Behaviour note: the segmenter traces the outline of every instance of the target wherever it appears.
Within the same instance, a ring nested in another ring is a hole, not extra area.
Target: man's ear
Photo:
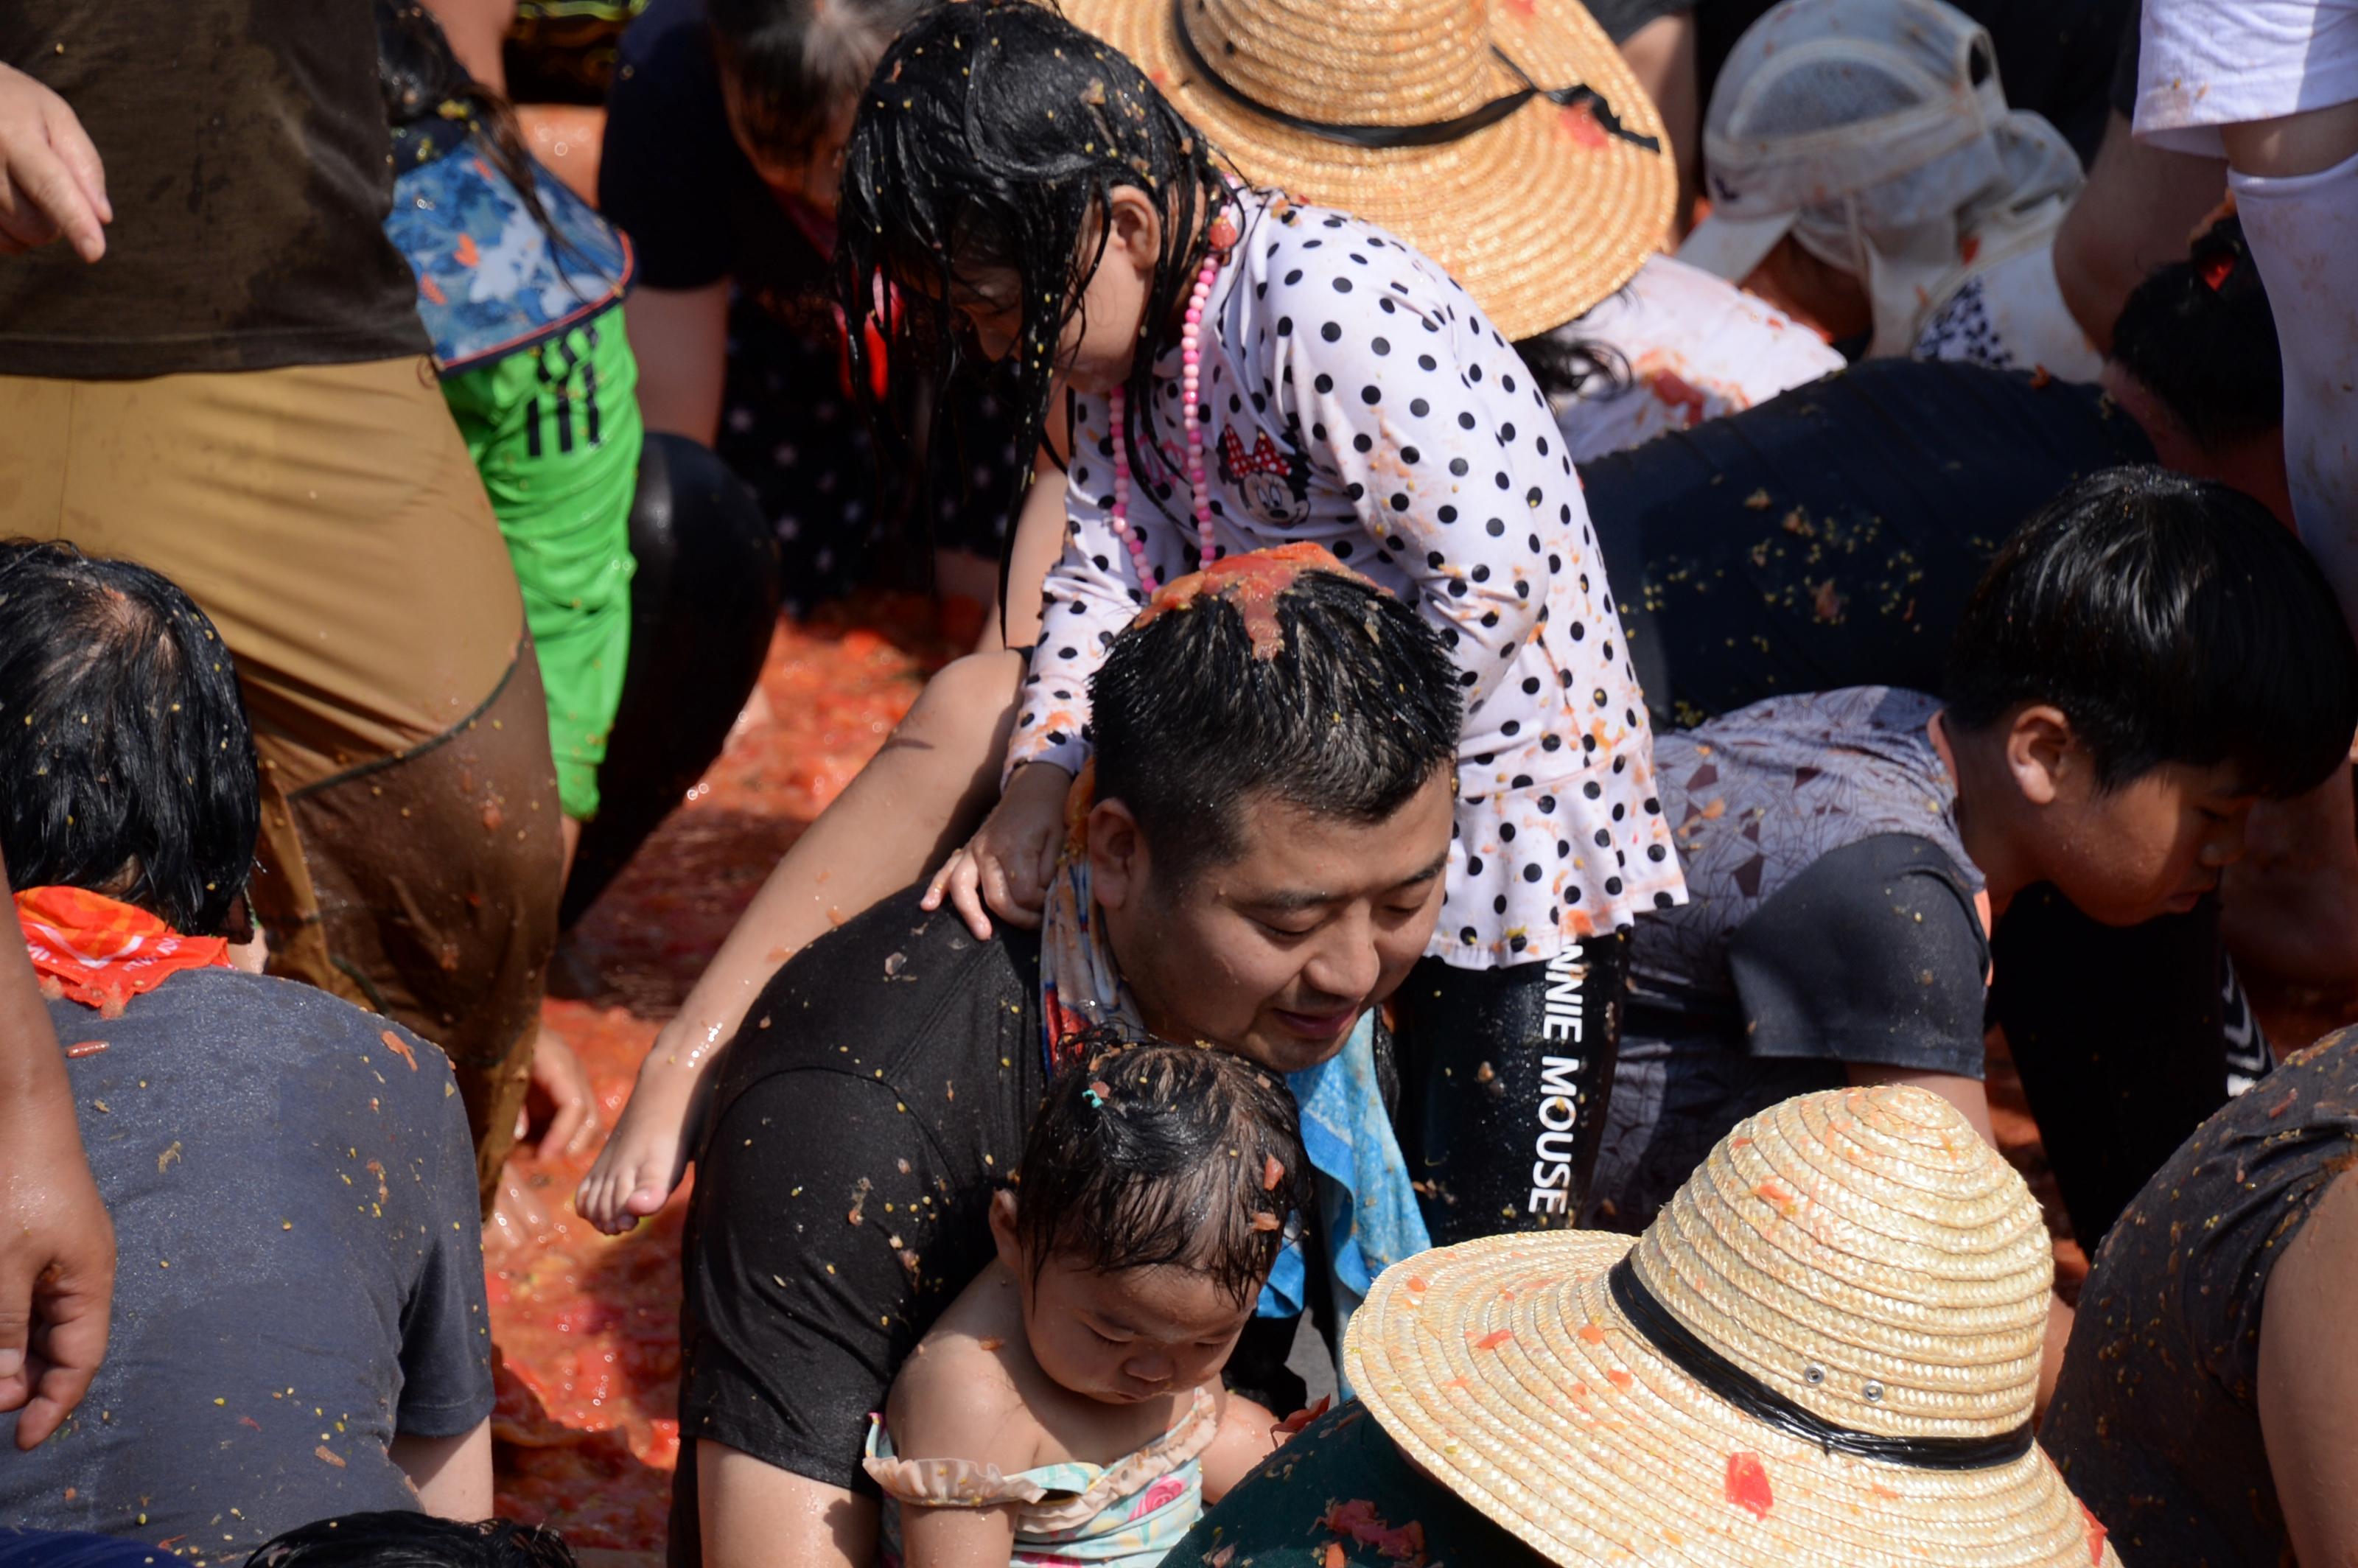
[[[1149,849],[1144,836],[1125,805],[1118,800],[1100,800],[1092,807],[1087,820],[1088,848],[1091,873],[1090,892],[1096,903],[1110,912],[1135,906],[1142,898],[1151,871]]]
[[[2026,803],[2035,806],[2048,806],[2061,799],[2083,799],[2091,782],[2089,761],[2066,716],[2052,705],[2033,704],[2017,710],[2006,723],[2005,756],[2008,773]]]
[[[997,1256],[1001,1264],[1020,1279],[1025,1276],[1017,1236],[1018,1199],[1012,1188],[1001,1188],[993,1194],[989,1208],[989,1223]]]

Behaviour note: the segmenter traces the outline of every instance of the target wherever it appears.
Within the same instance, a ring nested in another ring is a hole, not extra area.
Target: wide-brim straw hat
[[[1249,180],[1389,228],[1447,267],[1509,340],[1533,336],[1575,319],[1621,287],[1664,239],[1678,184],[1660,115],[1605,32],[1575,0],[1064,0],[1065,14],[1127,55]]]
[[[1879,1087],[1801,1096],[1745,1121],[1722,1141],[1640,1239],[1583,1232],[1502,1236],[1427,1253],[1386,1271],[1348,1325],[1344,1365],[1359,1396],[1401,1449],[1467,1502],[1557,1563],[2094,1568],[2119,1561],[2029,1433],[2053,1267],[2047,1230],[2024,1183],[1947,1102],[1920,1088]]]

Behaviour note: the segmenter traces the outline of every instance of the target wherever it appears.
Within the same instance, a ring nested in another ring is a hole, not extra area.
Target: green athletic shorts
[[[514,566],[539,662],[561,804],[567,816],[587,820],[599,809],[598,773],[620,700],[629,650],[633,571],[628,531],[644,434],[635,395],[637,373],[619,303],[560,336],[443,380],[443,391],[485,486]]]

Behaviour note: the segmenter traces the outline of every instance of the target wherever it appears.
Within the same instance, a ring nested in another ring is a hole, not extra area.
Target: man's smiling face
[[[1396,989],[1423,951],[1439,914],[1453,815],[1453,773],[1444,767],[1390,816],[1368,824],[1258,795],[1237,802],[1232,830],[1238,852],[1178,881],[1156,871],[1152,848],[1120,801],[1100,802],[1090,823],[1093,889],[1118,960],[1152,1031],[1167,1039],[1212,1043],[1287,1074],[1324,1062],[1338,1052],[1360,1015]]]

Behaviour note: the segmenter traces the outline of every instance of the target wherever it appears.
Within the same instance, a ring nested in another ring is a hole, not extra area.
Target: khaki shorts
[[[458,1066],[487,1184],[504,1156],[524,1088],[559,890],[561,838],[542,697],[505,546],[428,362],[408,360],[103,383],[0,377],[0,535],[67,539],[90,553],[135,559],[171,578],[209,613],[233,654],[264,769],[264,829],[250,899],[272,938],[273,968],[390,1014],[445,1047]]]

